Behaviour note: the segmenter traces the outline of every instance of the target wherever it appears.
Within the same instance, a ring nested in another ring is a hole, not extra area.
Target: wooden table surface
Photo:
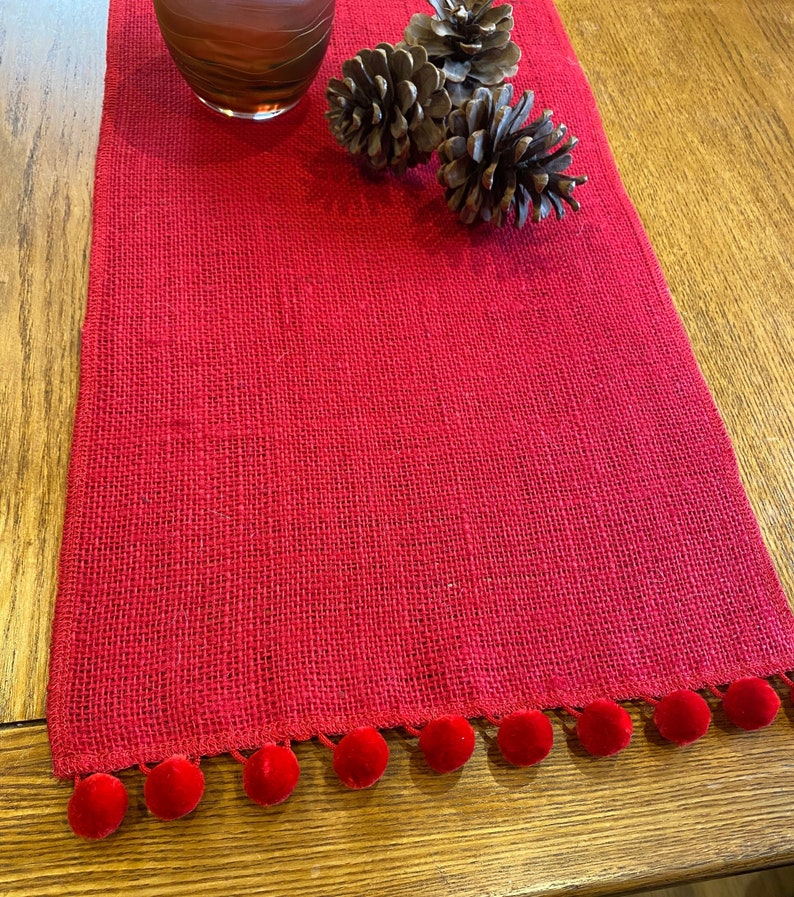
[[[264,812],[243,798],[238,767],[226,757],[206,762],[207,795],[194,816],[168,825],[146,815],[137,773],[123,774],[133,796],[127,822],[117,836],[96,845],[72,837],[63,815],[71,787],[51,780],[44,716],[47,660],[87,274],[93,165],[101,103],[106,9],[96,0],[4,0],[0,14],[2,185],[0,192],[0,471],[0,665],[0,895],[335,895],[467,895],[604,894],[794,861],[794,712],[789,701],[771,730],[741,734],[718,722],[704,740],[682,751],[642,736],[616,762],[586,759],[565,743],[537,770],[511,771],[482,749],[458,777],[431,777],[397,736],[390,736],[394,759],[382,783],[371,792],[355,793],[339,788],[329,770],[329,753],[315,744],[300,745],[303,785],[284,807]],[[618,166],[655,247],[696,353],[734,441],[746,487],[788,595],[794,596],[794,212],[790,183],[794,167],[794,4],[789,0],[558,0],[558,7],[594,89]]]

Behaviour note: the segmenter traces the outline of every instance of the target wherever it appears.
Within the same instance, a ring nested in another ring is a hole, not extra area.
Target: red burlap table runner
[[[591,178],[577,193],[583,211],[524,230],[463,227],[446,208],[433,163],[402,178],[367,173],[335,143],[323,118],[325,83],[360,48],[398,39],[417,3],[353,4],[341,0],[330,51],[317,81],[297,110],[269,124],[240,123],[213,116],[194,99],[166,55],[148,0],[111,0],[105,105],[97,165],[90,287],[56,615],[48,712],[56,775],[110,771],[183,753],[191,758],[368,727],[420,726],[444,714],[497,717],[521,708],[581,707],[598,698],[619,700],[722,685],[748,675],[768,676],[794,667],[794,625],[741,485],[726,432],[702,379],[642,227],[621,187],[588,85],[549,0],[519,2],[513,38],[524,51],[515,87],[530,87],[581,140],[573,170]]]

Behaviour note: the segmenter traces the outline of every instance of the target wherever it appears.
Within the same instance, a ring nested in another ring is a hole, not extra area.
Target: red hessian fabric
[[[398,39],[420,0],[360,5],[339,0],[333,42],[319,78],[297,110],[271,123],[228,122],[195,101],[167,56],[148,0],[111,0],[105,105],[97,164],[91,274],[52,655],[49,719],[56,774],[109,770],[180,754],[195,756],[371,726],[417,725],[446,714],[473,716],[664,693],[794,668],[794,624],[739,480],[730,442],[696,364],[642,227],[622,188],[586,81],[550,0],[517,3],[514,38],[524,52],[515,87],[536,89],[536,110],[549,106],[581,140],[573,170],[591,178],[578,192],[583,211],[521,231],[463,227],[446,208],[433,164],[400,178],[369,174],[335,143],[323,119],[325,83],[360,48]]]

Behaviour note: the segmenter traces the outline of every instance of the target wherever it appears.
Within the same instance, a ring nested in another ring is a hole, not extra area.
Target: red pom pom
[[[756,677],[746,677],[733,682],[728,688],[723,700],[723,707],[729,720],[737,726],[746,730],[756,730],[770,725],[774,720],[780,707],[780,698],[768,682]]]
[[[171,820],[183,817],[194,810],[203,795],[204,787],[204,777],[199,767],[183,756],[173,756],[154,767],[146,778],[144,786],[144,795],[147,806],[151,813],[163,820]]]
[[[613,702],[605,700],[597,700],[585,706],[577,722],[576,729],[579,740],[586,751],[595,756],[604,757],[613,755],[624,749],[631,740],[633,732],[633,724],[630,716],[624,708]]]
[[[67,814],[68,821],[74,833],[81,837],[91,839],[103,839],[117,830],[123,821],[128,805],[128,795],[124,785],[117,777],[104,773],[96,773],[78,782],[68,803]]]
[[[511,764],[521,767],[531,766],[543,760],[549,753],[553,745],[554,736],[551,722],[541,711],[534,710],[515,712],[503,718],[500,723],[497,734],[497,742],[503,756]]]
[[[247,759],[243,768],[243,786],[246,793],[254,802],[262,806],[272,806],[282,803],[291,795],[299,779],[300,769],[296,755],[288,748],[268,743]]]
[[[374,728],[367,727],[354,730],[344,736],[334,749],[333,766],[338,778],[350,789],[361,789],[369,787],[377,782],[385,772],[389,759],[389,748],[383,736]]]
[[[431,721],[421,731],[419,738],[419,746],[423,753],[427,764],[437,773],[446,773],[454,771],[462,767],[472,755],[475,744],[475,734],[469,722],[463,717],[450,715]]]
[[[708,704],[703,697],[695,692],[680,689],[662,698],[654,709],[654,721],[662,737],[679,745],[687,745],[701,738],[707,732],[711,719],[711,712]]]

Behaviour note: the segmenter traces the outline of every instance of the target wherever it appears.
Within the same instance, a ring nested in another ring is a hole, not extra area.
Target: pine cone
[[[452,111],[448,120],[448,137],[437,150],[441,163],[437,179],[446,189],[447,204],[467,225],[479,218],[503,226],[511,210],[515,211],[514,226],[523,227],[530,213],[534,223],[546,218],[553,208],[558,220],[566,214],[563,202],[578,212],[579,204],[572,196],[575,187],[586,182],[586,176],[567,176],[562,174],[572,163],[570,152],[578,142],[574,136],[565,137],[567,130],[563,124],[555,126],[551,120],[552,113],[547,109],[539,118],[522,127],[533,105],[534,95],[529,91],[525,92],[514,107],[509,106],[514,92],[511,84],[492,90],[480,87],[465,105]]]
[[[428,161],[446,133],[446,117],[452,107],[444,85],[444,75],[428,61],[426,50],[420,47],[394,46],[382,42],[373,50],[365,49],[342,65],[343,80],[331,79],[325,92],[331,108],[325,113],[332,131],[338,142],[354,154],[366,154],[371,165],[376,169],[391,167],[401,174],[406,168]]]
[[[460,105],[472,96],[473,90],[481,86],[497,86],[516,74],[521,53],[519,47],[509,39],[513,25],[512,6],[508,4],[492,7],[493,0],[428,0],[437,13],[434,17],[420,12],[413,15],[404,33],[404,42],[410,46],[424,46],[431,62],[445,73],[446,87],[454,105]]]

